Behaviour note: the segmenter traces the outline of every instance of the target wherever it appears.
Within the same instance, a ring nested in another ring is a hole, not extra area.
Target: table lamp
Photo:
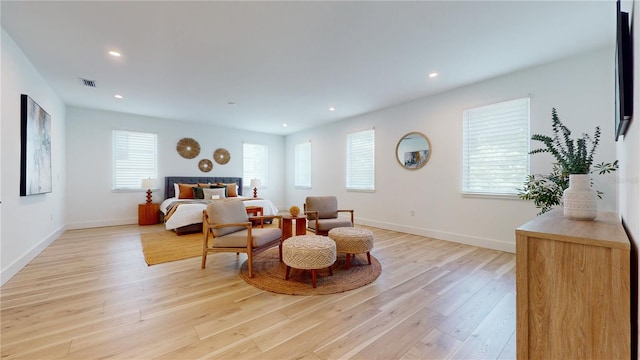
[[[151,189],[153,189],[157,188],[157,179],[148,178],[146,179],[142,179],[141,182],[141,186],[143,189],[147,188],[146,197],[146,204],[150,204],[152,201],[152,193]]]
[[[260,179],[254,179],[251,179],[250,185],[253,189],[253,197],[256,198],[257,198],[257,188],[261,186],[261,182]]]

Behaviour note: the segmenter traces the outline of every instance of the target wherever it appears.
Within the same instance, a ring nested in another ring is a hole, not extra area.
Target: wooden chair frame
[[[317,235],[322,235],[327,236],[329,231],[323,231],[319,230],[320,228],[320,224],[323,219],[318,218],[319,211],[306,211],[306,204],[303,205],[304,210],[304,214],[307,215],[307,220],[308,220],[307,224],[309,224],[312,219],[309,214],[314,215],[314,219],[316,222],[316,229],[311,228],[307,225],[307,229],[313,231]],[[341,209],[343,210],[337,209],[338,217],[340,213],[350,213],[350,218],[352,226],[355,226],[354,219],[354,210],[349,210]]]
[[[248,257],[248,267],[249,277],[253,277],[253,256],[257,255],[262,252],[274,246],[279,246],[280,261],[282,258],[282,236],[278,239],[274,240],[259,247],[253,247],[252,234],[252,224],[250,221],[238,223],[220,224],[209,225],[209,217],[205,209],[203,212],[203,230],[204,236],[202,262],[201,268],[204,269],[206,265],[207,255],[211,253],[229,252],[246,253]],[[209,234],[211,234],[213,240],[216,237],[212,230],[227,227],[243,226],[247,228],[247,243],[246,247],[217,247],[209,246]],[[270,216],[259,216],[251,217],[252,220],[278,219],[279,227],[282,233],[282,216],[278,215],[272,215]]]

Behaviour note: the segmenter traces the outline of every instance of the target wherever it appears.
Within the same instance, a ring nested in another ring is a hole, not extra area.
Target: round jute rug
[[[291,269],[289,279],[285,280],[286,265],[279,260],[278,248],[274,247],[253,258],[253,278],[249,278],[247,260],[243,264],[241,270],[241,276],[247,283],[260,289],[276,293],[294,295],[323,295],[343,292],[361,287],[370,283],[377,279],[381,272],[381,264],[372,254],[371,259],[372,265],[368,264],[366,254],[359,254],[352,258],[352,263],[348,271],[345,267],[346,255],[338,253],[336,263],[332,266],[333,273],[331,277],[327,269],[317,270],[317,286],[314,290],[312,286],[311,272],[298,269]]]

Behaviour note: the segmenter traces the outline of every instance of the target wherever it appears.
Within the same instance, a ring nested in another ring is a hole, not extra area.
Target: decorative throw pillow
[[[194,198],[193,189],[197,185],[195,184],[178,184],[179,190],[179,194],[178,198],[181,199],[192,199]]]
[[[194,198],[197,199],[205,199],[204,193],[203,189],[214,189],[212,188],[218,189],[222,189],[226,191],[226,187],[225,186],[221,186],[204,184],[197,184],[199,185],[193,188]],[[211,200],[211,197],[206,198]],[[226,196],[222,196],[223,199]]]
[[[221,186],[225,186],[227,190],[226,193],[227,197],[236,197],[238,196],[237,189],[237,184],[235,183],[224,183],[218,182],[217,185]]]
[[[203,198],[206,199],[213,199],[215,195],[216,196],[218,196],[215,198],[222,199],[226,198],[225,192],[227,190],[224,188],[215,188],[211,189],[203,188]]]
[[[195,186],[197,187],[193,187],[193,193],[194,199],[204,199],[204,196],[203,187]]]

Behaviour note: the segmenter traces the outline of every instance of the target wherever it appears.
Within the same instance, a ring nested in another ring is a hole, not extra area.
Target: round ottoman
[[[311,270],[313,288],[316,288],[316,269],[328,268],[331,276],[332,274],[331,266],[336,262],[336,245],[334,241],[327,237],[315,235],[303,235],[292,237],[285,240],[282,245],[282,257],[283,261],[287,266],[285,279],[289,280],[290,268],[307,270]]]
[[[374,237],[372,232],[366,229],[351,227],[338,227],[330,230],[328,236],[336,242],[336,251],[339,253],[346,253],[346,268],[349,269],[351,262],[351,255],[354,254],[367,253],[368,264],[371,265],[371,259],[370,252],[373,248],[374,244]]]

